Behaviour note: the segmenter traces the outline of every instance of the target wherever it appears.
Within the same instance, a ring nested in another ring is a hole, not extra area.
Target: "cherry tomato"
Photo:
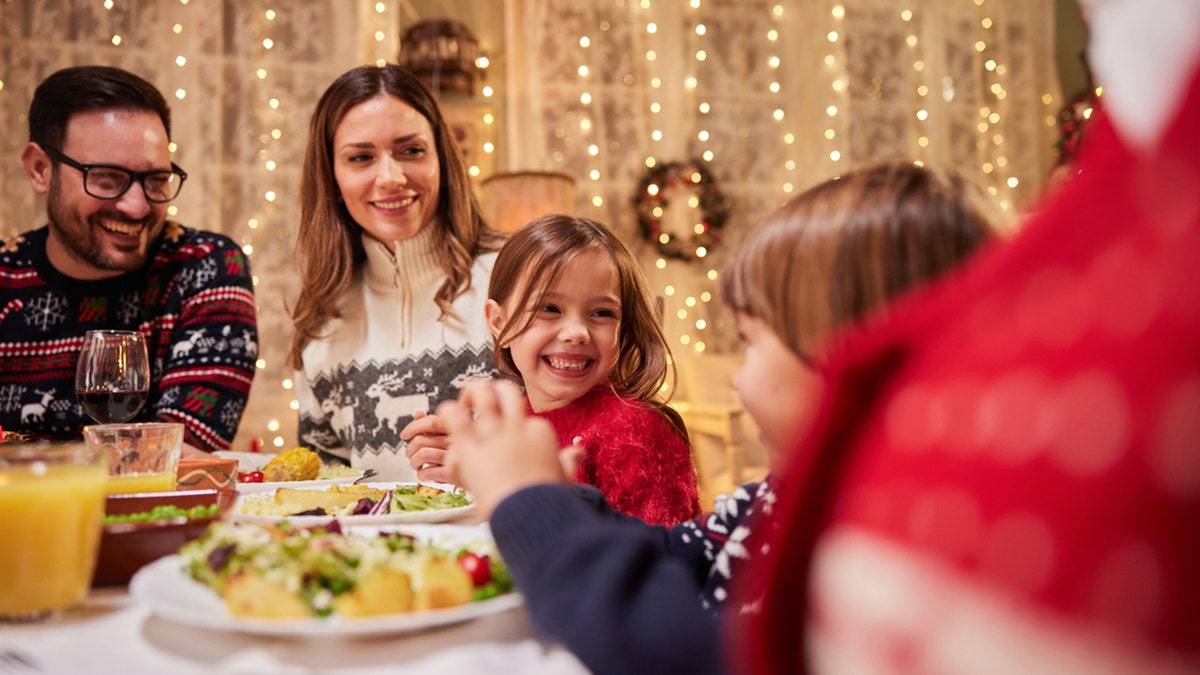
[[[471,552],[464,552],[458,555],[457,561],[460,567],[470,576],[475,587],[480,587],[490,582],[492,578],[490,562],[486,555],[482,556]]]
[[[240,483],[262,483],[264,479],[263,471],[252,471],[250,472],[238,472],[238,479]]]

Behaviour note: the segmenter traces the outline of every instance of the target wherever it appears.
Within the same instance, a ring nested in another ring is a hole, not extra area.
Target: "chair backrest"
[[[676,356],[676,366],[678,381],[674,399],[687,402],[725,404],[740,407],[740,402],[733,386],[733,379],[740,368],[744,357],[741,352],[720,354],[707,352],[699,354],[685,352]]]

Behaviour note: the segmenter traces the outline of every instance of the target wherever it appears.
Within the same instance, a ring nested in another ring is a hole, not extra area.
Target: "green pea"
[[[151,510],[130,514],[108,515],[104,516],[104,524],[114,524],[132,522],[145,522],[170,519],[182,516],[191,519],[199,519],[217,515],[220,511],[216,503],[208,505],[198,505],[187,509],[172,505],[163,505],[155,506]]]

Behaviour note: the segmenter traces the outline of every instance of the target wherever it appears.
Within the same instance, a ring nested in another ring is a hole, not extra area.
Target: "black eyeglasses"
[[[95,198],[108,200],[119,199],[135,181],[141,184],[147,201],[155,203],[164,203],[173,200],[179,193],[187,175],[179,166],[173,163],[170,171],[162,170],[139,172],[117,166],[98,164],[82,164],[51,147],[44,146],[43,150],[54,160],[75,168],[83,174],[85,192]]]

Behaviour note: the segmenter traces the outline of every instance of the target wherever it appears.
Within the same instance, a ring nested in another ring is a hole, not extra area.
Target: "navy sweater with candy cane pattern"
[[[85,332],[96,329],[138,330],[147,337],[152,383],[149,400],[135,421],[160,420],[185,424],[185,442],[207,451],[227,449],[237,430],[252,382],[258,350],[255,307],[249,263],[239,246],[223,235],[199,231],[169,221],[142,269],[101,281],[79,281],[59,273],[46,257],[47,226],[27,232],[0,244],[0,426],[7,431],[19,431],[39,438],[68,439],[80,437],[82,426],[91,422],[75,398],[74,383],[76,365]]]

